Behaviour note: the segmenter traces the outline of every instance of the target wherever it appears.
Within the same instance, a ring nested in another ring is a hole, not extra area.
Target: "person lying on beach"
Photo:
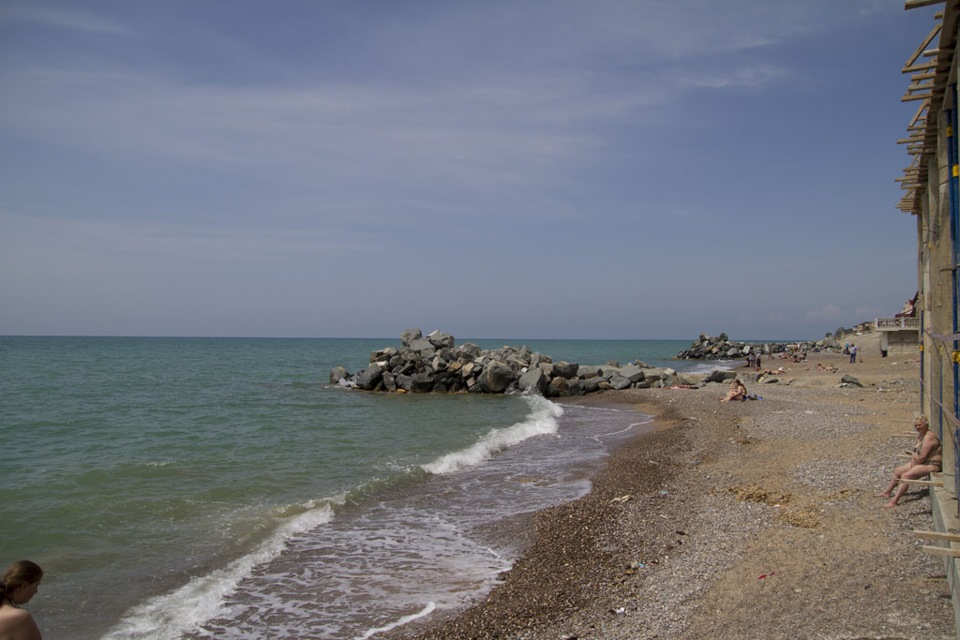
[[[720,398],[720,402],[741,401],[746,399],[747,395],[747,391],[744,385],[739,379],[732,380],[730,389],[725,397]]]
[[[838,370],[838,368],[831,365],[830,366],[826,366],[818,362],[817,369],[819,371],[824,371],[832,373],[836,373]]]
[[[918,479],[931,473],[941,471],[942,465],[942,455],[941,442],[929,429],[929,422],[926,416],[921,415],[914,421],[914,427],[918,433],[918,437],[913,447],[910,461],[895,468],[892,479],[885,491],[879,493],[875,496],[890,498],[894,488],[899,484],[899,488],[884,508],[895,507],[910,485],[900,481],[906,479]]]
[[[28,560],[22,560],[14,563],[6,572],[0,584],[0,637],[4,640],[42,640],[41,633],[30,613],[22,608],[37,592],[44,573],[38,565]]]

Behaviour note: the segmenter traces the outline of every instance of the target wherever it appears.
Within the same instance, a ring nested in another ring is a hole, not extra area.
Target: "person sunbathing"
[[[738,379],[732,380],[730,389],[725,397],[720,398],[720,402],[741,401],[746,399],[747,395],[747,391],[743,383]]]
[[[929,430],[929,422],[926,416],[921,415],[914,421],[914,427],[918,433],[918,437],[913,447],[910,461],[895,468],[892,478],[885,491],[878,493],[875,497],[882,497],[891,498],[884,508],[893,508],[905,493],[909,485],[901,480],[918,479],[931,473],[941,471],[942,465],[942,449],[940,439]],[[896,493],[891,497],[891,492],[899,484]]]

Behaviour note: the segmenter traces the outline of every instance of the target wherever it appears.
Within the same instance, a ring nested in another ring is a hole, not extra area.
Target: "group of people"
[[[942,449],[940,439],[930,430],[928,417],[921,415],[914,420],[914,427],[918,435],[911,451],[910,461],[898,466],[894,470],[892,479],[884,491],[875,495],[890,499],[883,507],[890,508],[896,506],[910,485],[903,480],[915,480],[936,472],[940,472],[942,467]],[[719,399],[721,403],[761,398],[755,395],[749,395],[743,382],[736,378],[731,381],[727,394]]]
[[[30,613],[22,607],[31,600],[38,590],[43,576],[43,571],[40,566],[30,560],[21,560],[13,564],[5,573],[0,584],[0,640],[41,640],[41,633]]]

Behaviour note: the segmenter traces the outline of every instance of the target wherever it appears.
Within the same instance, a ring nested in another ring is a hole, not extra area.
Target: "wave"
[[[256,566],[274,559],[282,553],[289,539],[299,534],[331,521],[334,517],[333,506],[329,502],[319,505],[312,503],[302,505],[305,511],[287,521],[268,539],[259,545],[254,551],[207,575],[191,578],[187,584],[174,591],[154,597],[134,607],[109,631],[104,635],[102,640],[134,640],[144,638],[155,640],[177,640],[186,632],[196,628],[202,623],[225,613],[224,604],[227,597],[234,592],[243,578],[249,575]]]
[[[435,602],[429,602],[421,611],[401,618],[394,622],[381,627],[370,629],[355,640],[367,640],[376,634],[388,631],[407,624],[432,613],[436,608]]]
[[[531,413],[522,421],[505,428],[494,428],[473,445],[465,449],[447,454],[420,467],[425,471],[436,475],[443,475],[474,467],[484,462],[497,453],[535,436],[553,434],[558,431],[559,424],[557,419],[564,413],[562,407],[538,395],[523,395],[522,398],[530,405]]]

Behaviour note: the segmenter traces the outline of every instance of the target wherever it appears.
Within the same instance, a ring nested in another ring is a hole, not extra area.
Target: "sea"
[[[399,345],[399,339],[312,339],[57,337],[0,337],[0,566],[26,557],[46,570],[39,594],[28,604],[46,640],[317,638],[365,640],[410,622],[466,607],[482,598],[523,553],[530,514],[589,493],[590,479],[614,446],[646,429],[651,418],[624,406],[579,406],[576,401],[557,403],[535,395],[395,394],[358,392],[328,382],[332,367],[362,370],[375,349]],[[636,361],[683,370],[724,366],[672,360],[690,341],[650,340],[483,340],[466,340],[487,349],[525,345],[556,360],[589,364]]]

